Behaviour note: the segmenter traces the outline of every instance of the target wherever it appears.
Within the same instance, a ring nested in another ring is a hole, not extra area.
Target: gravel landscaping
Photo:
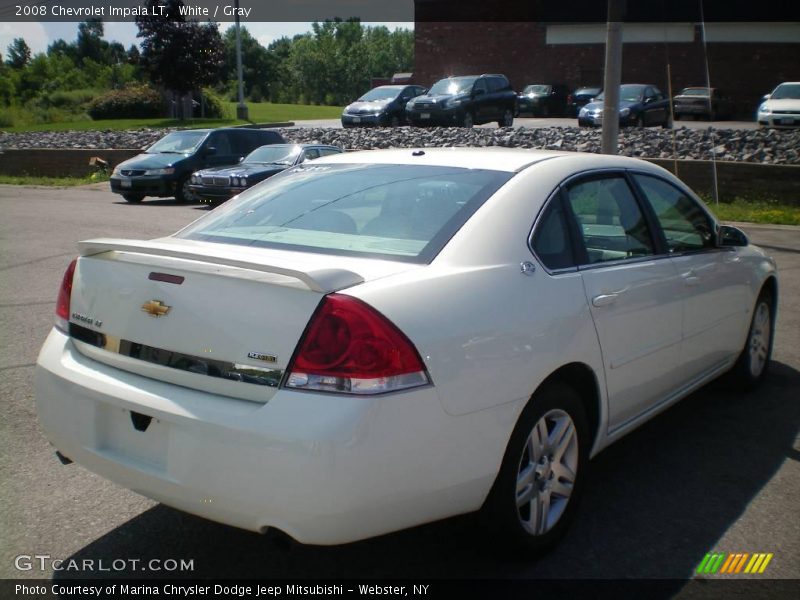
[[[297,128],[279,129],[284,137],[291,142],[315,142],[335,145],[351,150],[403,147],[491,146],[517,147],[587,152],[600,152],[601,130],[570,127],[536,128],[429,128],[400,127],[373,129]],[[654,128],[622,129],[620,137],[620,154],[646,158],[673,158],[674,154],[681,159],[737,161],[773,164],[800,164],[800,130],[738,130],[692,129],[681,127],[671,131]],[[135,131],[34,132],[14,134],[0,132],[0,148],[82,148],[86,149],[141,148],[160,138],[167,132],[163,129],[143,129]]]

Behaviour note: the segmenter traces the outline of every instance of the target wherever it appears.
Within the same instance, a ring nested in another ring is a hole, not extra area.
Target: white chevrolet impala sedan
[[[747,389],[764,379],[770,360],[777,301],[776,264],[737,229],[719,225],[693,193],[664,169],[635,159],[575,153],[496,149],[419,149],[342,154],[297,166],[251,189],[172,236],[154,240],[96,239],[79,243],[79,257],[68,267],[58,296],[55,326],[41,350],[34,378],[40,424],[60,455],[135,491],[184,511],[253,531],[279,530],[304,543],[335,545],[481,509],[491,532],[538,550],[556,542],[569,524],[593,455],[700,386],[727,372]]]

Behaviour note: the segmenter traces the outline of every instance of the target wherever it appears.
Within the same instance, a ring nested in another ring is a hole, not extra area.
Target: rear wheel
[[[140,194],[122,194],[122,196],[127,202],[132,203],[138,203],[142,201],[144,197],[144,195]]]
[[[541,551],[553,545],[564,535],[573,516],[587,471],[590,437],[584,407],[580,397],[572,388],[562,383],[555,383],[546,386],[535,394],[522,413],[508,444],[498,476],[483,509],[483,516],[490,533],[515,547],[535,551]]]
[[[513,113],[511,109],[505,109],[501,118],[498,122],[498,127],[512,127],[513,125],[514,117]]]
[[[773,344],[774,322],[773,297],[769,290],[762,290],[755,306],[745,346],[731,372],[731,376],[738,385],[748,391],[755,389],[765,378],[768,373]]]

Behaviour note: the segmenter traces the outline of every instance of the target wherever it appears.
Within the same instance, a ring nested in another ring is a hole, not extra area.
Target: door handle
[[[601,307],[609,305],[615,302],[619,298],[620,294],[619,292],[613,292],[615,293],[603,294],[593,297],[592,302],[593,306],[597,307]]]
[[[690,270],[682,275],[683,280],[687,286],[694,286],[700,283],[700,277],[695,274],[694,270]]]

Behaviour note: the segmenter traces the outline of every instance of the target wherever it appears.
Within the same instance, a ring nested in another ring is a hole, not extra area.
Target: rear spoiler
[[[228,247],[214,244],[210,244],[200,248],[194,245],[183,246],[180,240],[169,242],[106,238],[78,242],[80,256],[86,257],[109,252],[134,253],[207,262],[256,271],[276,274],[294,278],[300,281],[314,292],[329,293],[363,283],[364,279],[361,275],[345,269],[331,268],[313,269],[283,261],[279,264],[270,264],[257,259],[261,257],[246,258],[242,256],[242,251],[233,251]]]

